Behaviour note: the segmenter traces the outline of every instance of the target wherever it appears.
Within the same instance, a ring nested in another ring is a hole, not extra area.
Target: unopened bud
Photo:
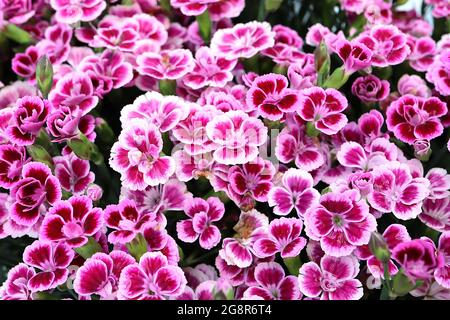
[[[416,140],[414,143],[414,153],[415,157],[421,161],[425,162],[428,161],[431,155],[432,151],[430,146],[430,142],[427,140]]]
[[[386,242],[382,235],[377,232],[373,232],[369,241],[369,249],[374,256],[381,262],[384,263],[388,263],[390,260],[390,252]]]

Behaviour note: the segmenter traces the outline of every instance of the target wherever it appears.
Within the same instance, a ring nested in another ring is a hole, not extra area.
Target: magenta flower
[[[103,299],[112,299],[116,298],[119,279],[123,269],[128,266],[136,264],[134,258],[128,254],[122,251],[115,250],[108,254],[102,253],[96,253],[83,264],[77,271],[73,285],[75,292],[81,295],[86,296],[94,294],[98,295]]]
[[[99,17],[102,12],[106,7],[106,2],[103,0],[83,0],[75,2],[68,0],[51,0],[50,4],[56,12],[55,17],[58,22],[69,24],[75,23],[81,21],[86,22],[94,20]]]
[[[297,167],[309,172],[317,169],[325,163],[325,156],[321,149],[313,142],[313,139],[305,134],[304,126],[298,126],[291,129],[285,127],[277,137],[275,148],[275,154],[278,160],[283,163],[288,163],[294,160]]]
[[[372,65],[378,67],[385,67],[391,65],[397,65],[404,61],[410,53],[410,49],[407,45],[407,36],[394,25],[375,25],[368,31],[356,38],[355,41],[362,43],[373,52],[372,61]]]
[[[302,169],[297,169],[289,168],[284,174],[282,180],[282,186],[277,186],[271,189],[268,194],[268,202],[269,206],[274,207],[274,213],[283,216],[287,215],[295,208],[296,212],[299,217],[303,217],[308,208],[309,208],[317,203],[320,197],[320,193],[315,189],[313,187],[314,182],[312,176],[307,172]]]
[[[119,243],[124,244],[129,242],[134,239],[137,234],[142,231],[143,226],[148,222],[151,221],[152,215],[144,211],[138,212],[136,205],[133,200],[124,199],[117,205],[108,205],[104,211],[105,225],[114,230],[108,236],[108,241],[113,244]]]
[[[122,110],[120,119],[123,126],[127,124],[133,119],[142,119],[154,125],[162,132],[166,132],[173,129],[180,121],[185,119],[188,116],[189,112],[188,104],[177,96],[164,96],[155,91],[152,91],[140,96],[134,100],[133,104],[125,106]]]
[[[221,238],[220,229],[211,223],[221,220],[224,214],[225,210],[223,203],[217,197],[209,197],[206,201],[200,198],[196,198],[186,203],[185,212],[191,219],[183,220],[177,223],[177,232],[179,239],[185,242],[191,243],[199,239],[199,243],[201,247],[208,250],[216,246],[220,242]]]
[[[82,111],[77,108],[71,111],[71,107],[61,106],[57,109],[54,109],[47,119],[47,130],[52,135],[54,142],[61,142],[79,136],[80,133],[84,134],[90,141],[94,140],[96,135],[95,130],[95,120],[93,116],[89,114],[83,115]]]
[[[392,251],[399,243],[410,241],[411,238],[406,227],[402,225],[398,224],[390,224],[385,230],[382,235],[387,245],[388,250],[392,252]],[[384,278],[384,264],[376,258],[370,250],[368,245],[364,245],[359,247],[354,251],[357,257],[362,260],[367,260],[367,267],[371,274],[376,278]],[[394,275],[398,272],[398,268],[391,259],[388,263],[389,275]]]
[[[230,60],[241,58],[249,58],[263,50],[272,47],[274,44],[275,32],[272,31],[269,23],[265,22],[257,22],[255,21],[244,24],[237,24],[232,27],[233,28],[221,29],[215,32],[211,40],[211,48],[213,53],[217,56],[222,56]]]
[[[262,202],[267,201],[267,197],[269,192],[273,186],[272,179],[275,173],[275,169],[271,162],[258,157],[254,161],[246,163],[241,166],[234,166],[229,169],[228,178],[230,183],[229,186],[228,191],[232,199],[239,205],[246,203],[245,198],[249,197],[252,199]]]
[[[5,281],[0,289],[0,296],[2,300],[32,300],[32,293],[28,285],[30,279],[34,277],[36,273],[34,269],[30,267],[23,263],[19,263],[19,264],[9,270],[6,281]]]
[[[439,168],[431,168],[426,175],[425,178],[430,181],[430,193],[428,197],[430,199],[438,199],[445,198],[450,196],[450,176],[445,169]]]
[[[427,178],[413,178],[407,165],[396,162],[389,164],[377,167],[372,171],[373,179],[373,192],[368,195],[367,200],[373,208],[381,212],[392,212],[398,219],[405,220],[416,218],[421,211],[422,201],[428,196],[429,192],[428,188],[430,184]]]
[[[119,50],[125,52],[132,52],[135,48],[136,44],[139,39],[139,35],[138,32],[134,26],[124,26],[119,23],[110,24],[112,25],[107,24],[98,28],[96,33],[94,33],[93,37],[88,41],[90,46],[95,47],[105,48],[115,50]]]
[[[299,255],[301,250],[306,246],[306,239],[300,236],[302,230],[303,224],[301,220],[296,218],[282,218],[272,220],[269,225],[267,237],[262,237],[255,241],[253,248],[256,256],[263,258],[273,256],[277,253],[280,253],[282,258],[295,257]]]
[[[352,85],[352,93],[356,96],[363,102],[367,103],[379,101],[384,100],[389,94],[390,90],[390,86],[389,82],[385,80],[381,80],[375,76],[369,75],[364,77],[360,77],[355,80]]]
[[[254,275],[257,285],[248,287],[242,296],[245,298],[255,299],[257,297],[266,300],[297,300],[301,298],[301,291],[300,293],[298,282],[295,276],[285,276],[285,273],[282,267],[276,262],[269,262],[267,263],[260,263],[255,267]]]
[[[212,21],[218,21],[224,18],[232,18],[237,17],[241,13],[245,6],[245,1],[243,0],[176,0],[171,0],[171,5],[175,8],[179,9],[184,15],[189,16],[197,16],[208,10]]]
[[[324,89],[317,87],[312,87],[302,91],[300,98],[298,113],[303,120],[313,122],[316,128],[323,133],[329,135],[335,134],[341,130],[348,122],[347,117],[340,112],[344,111],[348,105],[347,98],[338,91],[334,89]]]
[[[450,232],[445,232],[440,235],[437,253],[440,260],[439,264],[437,268],[434,273],[434,277],[437,283],[446,288],[450,290],[450,265],[449,261],[450,257]]]
[[[242,269],[251,266],[255,259],[253,255],[253,245],[255,241],[266,234],[268,225],[268,218],[263,214],[253,209],[253,210],[241,213],[238,223],[235,225],[234,229],[238,234],[233,238],[225,238],[222,243],[222,248],[219,252],[219,258],[225,261],[225,265],[234,266]]]
[[[436,90],[441,94],[445,96],[449,96],[450,94],[450,50],[446,48],[439,56],[435,57],[433,64],[428,68],[426,75],[426,79],[430,82],[434,84]]]
[[[430,199],[428,198],[424,200],[422,208],[422,212],[419,214],[418,218],[429,227],[436,230],[441,232],[446,231],[450,231],[450,197],[444,197],[446,198],[434,199]]]
[[[139,264],[129,265],[123,269],[119,279],[119,290],[118,295],[119,299],[157,300],[161,300],[169,298],[173,298],[183,293],[187,282],[183,272],[179,267],[168,264],[167,259],[162,253],[156,252],[147,252],[141,258]]]
[[[72,28],[68,25],[63,23],[58,23],[48,27],[45,31],[45,38],[38,42],[36,46],[40,52],[45,54],[48,58],[52,64],[57,65],[62,63],[66,61],[69,56],[71,49],[70,42],[72,38],[73,32]]]
[[[78,158],[73,152],[67,153],[62,156],[54,157],[53,159],[55,166],[54,170],[55,176],[59,181],[62,188],[66,191],[70,192],[75,195],[79,195],[84,193],[87,189],[88,185],[94,182],[95,177],[94,173],[90,171],[89,161]]]
[[[302,58],[296,61],[295,64],[291,64],[288,68],[287,75],[289,79],[292,89],[300,90],[315,86],[317,79],[317,73],[315,69],[314,62],[314,56],[311,54],[305,54]]]
[[[307,210],[305,214],[305,230],[307,235],[312,239],[320,242],[322,248],[327,255],[338,257],[346,256],[352,253],[355,248],[368,243],[372,232],[376,230],[377,223],[373,215],[369,213],[369,207],[364,200],[358,200],[357,192],[349,191],[341,193],[335,193],[331,192],[321,196],[319,205],[313,207]]]
[[[33,3],[31,0],[4,0],[0,2],[0,9],[2,12],[2,20],[8,21],[13,24],[22,24],[26,22],[34,16],[35,14]]]
[[[247,93],[246,103],[253,108],[258,109],[262,116],[271,120],[280,120],[285,112],[294,112],[299,106],[299,97],[296,91],[287,88],[288,86],[288,82],[285,76],[277,74],[267,74],[256,78],[253,82],[252,86]]]
[[[24,53],[17,53],[12,60],[12,70],[18,75],[25,78],[30,78],[31,80],[35,79],[35,75],[36,67],[38,61],[41,55],[39,50],[34,46],[29,46]]]
[[[12,123],[7,130],[7,134],[12,142],[18,145],[24,146],[33,144],[37,135],[43,126],[51,110],[51,107],[47,100],[43,100],[35,96],[27,96],[17,100],[16,105],[12,119]]]
[[[50,241],[63,241],[71,247],[77,248],[86,244],[88,240],[88,236],[92,236],[100,230],[103,226],[103,214],[101,208],[93,208],[91,199],[85,196],[73,196],[68,200],[57,201],[44,218],[40,231],[40,239]]]
[[[192,71],[187,74],[183,79],[184,83],[189,87],[193,89],[199,89],[206,86],[217,87],[223,87],[234,78],[232,72],[237,63],[237,59],[229,60],[222,57],[218,57],[213,54],[210,48],[206,47],[200,47],[195,54],[195,65]]]
[[[443,126],[438,118],[445,115],[448,110],[445,103],[435,97],[427,98],[416,97],[408,94],[391,103],[387,110],[387,125],[389,130],[393,132],[397,138],[409,144],[413,144],[416,139],[421,139],[430,140],[439,136],[443,133]]]
[[[78,69],[80,71],[88,74],[95,88],[95,93],[99,96],[109,93],[112,89],[116,89],[127,85],[133,78],[133,69],[131,64],[125,61],[124,55],[120,51],[106,50],[99,56],[89,55],[82,60]]]
[[[189,50],[183,49],[175,49],[173,50],[164,50],[158,53],[147,52],[137,57],[137,69],[140,74],[150,76],[157,79],[164,79],[175,80],[183,77],[194,70],[195,64],[192,54]]]
[[[24,147],[7,144],[2,144],[4,145],[0,145],[0,185],[2,188],[9,189],[21,178],[22,170],[23,166],[28,162],[26,154],[26,150]]]
[[[343,62],[345,71],[348,75],[352,73],[359,70],[364,69],[370,66],[372,62],[372,51],[363,43],[358,41],[354,41],[350,42],[346,40],[341,40],[336,43],[336,51],[339,56]]]
[[[404,74],[399,80],[397,85],[399,94],[402,96],[409,94],[423,98],[427,98],[431,96],[431,91],[428,87],[425,80],[420,77],[416,75],[410,75]]]
[[[359,272],[359,264],[358,260],[351,256],[341,257],[338,258],[329,256],[324,256],[320,261],[320,266],[314,262],[308,262],[302,265],[300,269],[298,278],[300,290],[304,295],[313,298],[320,297],[321,300],[358,300],[362,298],[363,294],[363,290],[361,282],[355,278]]]
[[[61,188],[58,179],[53,176],[49,167],[42,163],[38,162],[29,162],[22,167],[22,178],[11,187],[11,195],[14,200],[11,210],[11,218],[17,223],[24,226],[32,226],[39,220],[41,208],[41,205],[47,203],[52,204],[61,199]]]
[[[434,244],[430,239],[423,237],[424,238],[401,242],[392,250],[392,256],[395,261],[399,263],[406,275],[413,280],[424,280],[431,279],[435,270],[438,265],[438,259],[436,256],[436,249]]]
[[[65,283],[69,273],[67,269],[74,257],[75,253],[70,247],[63,243],[55,244],[38,241],[36,241],[24,249],[23,258],[25,263],[37,269],[42,270],[31,277],[28,282],[28,288],[33,292],[49,290]]]
[[[264,144],[267,139],[267,127],[265,127],[261,120],[249,116],[242,111],[230,111],[224,114],[214,117],[212,121],[207,124],[206,128],[206,132],[210,140],[217,144],[217,148],[213,154],[215,160],[220,163],[225,164],[242,164],[254,160],[258,154],[258,147]]]
[[[148,185],[155,186],[161,183],[165,183],[175,171],[174,160],[170,157],[165,156],[161,157],[160,155],[163,145],[161,134],[155,126],[142,119],[134,119],[129,122],[129,126],[122,131],[119,137],[119,141],[114,144],[111,151],[110,163],[111,167],[122,175],[121,179],[126,187],[133,190],[144,190]]]
[[[434,61],[434,58],[436,54],[436,44],[434,40],[430,37],[421,37],[416,39],[411,37],[411,52],[408,58],[409,62],[411,66],[414,70],[422,72],[427,71],[430,66]]]
[[[99,100],[98,97],[94,96],[94,90],[92,82],[88,75],[83,73],[69,73],[60,79],[56,84],[55,88],[50,92],[49,97],[50,102],[52,103],[54,107],[65,106],[70,108],[72,112],[79,110],[84,115],[93,109],[97,104]]]

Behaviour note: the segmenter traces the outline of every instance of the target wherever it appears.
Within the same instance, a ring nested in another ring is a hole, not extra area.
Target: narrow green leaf
[[[30,33],[29,33],[21,28],[13,24],[8,24],[4,29],[4,33],[6,37],[20,44],[28,44],[32,42],[33,38]]]
[[[144,255],[148,250],[148,244],[146,240],[143,235],[140,232],[132,241],[126,244],[126,246],[129,252],[136,260],[137,261],[139,261],[143,254]]]
[[[299,270],[302,264],[299,256],[295,256],[297,257],[284,258],[283,261],[285,265],[288,269],[290,274],[296,276],[298,276],[299,272]]]
[[[206,44],[209,44],[211,36],[212,23],[210,17],[208,10],[205,10],[202,14],[196,17],[196,18],[198,25],[200,34],[202,38]]]

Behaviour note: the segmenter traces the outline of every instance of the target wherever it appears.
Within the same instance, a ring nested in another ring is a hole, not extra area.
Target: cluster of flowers
[[[310,27],[304,40],[290,27],[254,21],[232,24],[245,8],[245,0],[136,0],[121,4],[113,0],[51,1],[0,0],[1,26],[6,30],[20,30],[33,39],[23,52],[16,53],[10,64],[21,80],[4,86],[0,91],[0,238],[29,236],[38,239],[24,249],[23,262],[12,268],[0,289],[0,299],[43,299],[58,292],[79,299],[360,299],[371,290],[382,288],[382,295],[389,298],[409,294],[424,298],[450,299],[450,176],[444,168],[433,167],[425,172],[423,163],[430,157],[432,140],[443,136],[450,125],[448,102],[450,95],[450,34],[433,41],[431,24],[413,11],[398,11],[389,0],[338,1],[350,21],[363,16],[365,25],[351,28],[349,36],[318,24]],[[145,92],[120,111],[121,131],[104,162],[96,143],[108,125],[95,110],[111,91],[133,87]],[[108,166],[121,175],[120,200],[103,208],[99,205],[103,192],[93,171],[93,165]],[[450,6],[447,0],[427,0],[436,19],[449,18]],[[411,75],[403,74],[396,84],[385,73],[400,64],[411,67]],[[196,197],[186,183],[209,186],[209,193]],[[227,209],[240,210],[231,233],[224,226],[233,218]],[[422,230],[420,235],[407,229],[403,221],[413,221]],[[272,72],[261,72],[263,61],[275,66]],[[180,249],[194,243],[196,257]],[[350,78],[349,91],[340,90]]]

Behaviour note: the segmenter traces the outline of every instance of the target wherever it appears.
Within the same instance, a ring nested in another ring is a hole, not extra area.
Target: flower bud
[[[86,191],[86,195],[93,201],[97,201],[100,200],[103,194],[103,190],[99,185],[95,184],[91,184],[87,189]]]
[[[414,141],[414,153],[415,157],[421,161],[425,162],[428,161],[431,155],[432,151],[430,147],[430,142],[427,140],[418,140]]]
[[[390,252],[385,240],[382,235],[377,232],[373,232],[369,241],[368,247],[371,252],[380,262],[384,263],[388,263],[390,260]]]
[[[230,282],[226,279],[219,278],[216,282],[216,284],[213,291],[214,297],[217,300],[230,300],[234,299],[234,291],[233,287]]]

